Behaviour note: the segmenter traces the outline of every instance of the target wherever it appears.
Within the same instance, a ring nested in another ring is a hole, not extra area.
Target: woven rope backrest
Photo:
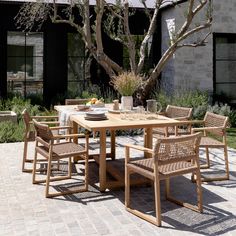
[[[177,163],[181,161],[195,160],[198,158],[199,142],[200,144],[201,133],[196,133],[194,134],[188,135],[175,137],[167,138],[162,138],[158,139],[156,144],[154,148],[154,158],[158,165],[163,165],[173,163]]]
[[[171,118],[180,117],[186,117],[187,119],[191,117],[192,113],[192,108],[180,107],[176,106],[168,105],[166,109],[166,116]]]
[[[52,132],[49,128],[48,125],[44,124],[42,124],[38,122],[34,119],[33,118],[33,122],[35,127],[36,132],[36,136],[39,137],[48,143],[49,143],[49,141],[53,140],[53,136]]]
[[[91,100],[89,99],[65,99],[65,105],[81,105],[85,104]]]
[[[226,116],[216,114],[209,112],[208,111],[205,115],[204,119],[204,123],[205,127],[223,127],[223,130],[213,130],[209,133],[211,133],[222,136],[225,132],[224,131],[226,128],[228,124],[229,118]]]

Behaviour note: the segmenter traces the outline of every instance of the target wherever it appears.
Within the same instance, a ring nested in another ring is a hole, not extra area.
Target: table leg
[[[112,160],[115,160],[116,153],[115,144],[115,130],[111,130],[111,156]]]
[[[77,123],[73,121],[72,126],[73,124],[73,133],[78,133],[78,124]],[[80,158],[78,156],[74,156],[73,158],[73,162],[76,163],[77,163]],[[78,137],[74,137],[73,140],[74,143],[78,144]]]
[[[106,190],[106,131],[105,129],[100,131],[100,148],[99,165],[99,177],[100,187],[100,191],[103,192]]]
[[[152,132],[152,128],[146,128],[144,134],[144,146],[148,148],[152,148],[153,144]],[[151,154],[147,153],[145,153],[145,157],[147,158],[151,157]]]
[[[73,121],[73,133],[76,134],[78,133],[78,124],[77,123]],[[73,140],[73,142],[78,144],[78,137],[74,137]]]

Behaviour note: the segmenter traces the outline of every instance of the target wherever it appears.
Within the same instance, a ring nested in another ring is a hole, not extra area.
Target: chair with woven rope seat
[[[65,99],[65,105],[84,105],[90,101],[92,99],[88,98],[83,99],[81,98],[76,98],[74,99]],[[95,139],[96,134],[97,133],[93,132],[93,138]],[[80,130],[79,131],[80,133]]]
[[[22,117],[24,122],[25,129],[24,138],[24,148],[23,153],[22,168],[22,172],[32,172],[32,168],[26,168],[26,163],[33,163],[33,158],[29,158],[28,155],[28,142],[36,141],[35,140],[35,131],[33,126],[32,119],[35,119],[41,122],[42,123],[54,126],[53,129],[59,129],[58,126],[59,125],[58,116],[30,116],[29,111],[28,113],[27,109],[24,109],[22,113]],[[61,129],[69,129],[72,127],[66,126],[62,127],[59,128]]]
[[[145,148],[140,146],[127,144],[126,147],[125,172],[125,206],[128,211],[145,220],[158,226],[161,226],[161,212],[160,189],[160,181],[165,179],[165,186],[166,184],[165,193],[166,199],[180,205],[201,213],[203,211],[202,202],[202,197],[201,182],[199,162],[199,146],[201,135],[201,133],[196,133],[188,135],[171,137],[164,137],[157,140],[153,149]],[[132,208],[130,202],[130,175],[137,173],[153,181],[154,183],[155,205],[156,217],[153,216]],[[196,174],[197,196],[197,206],[175,199],[170,193],[170,178],[176,176],[187,174],[188,173]],[[151,158],[138,158],[131,157],[130,149],[134,149],[151,154]]]
[[[225,173],[223,176],[213,177],[203,177],[201,180],[206,181],[229,180],[229,174],[228,153],[227,148],[226,129],[228,125],[229,119],[227,116],[220,115],[209,112],[206,112],[205,117],[204,115],[204,120],[202,121],[203,127],[196,128],[192,128],[192,132],[197,132],[201,131],[205,134],[204,135],[201,140],[200,144],[200,148],[205,148],[206,152],[206,165],[201,165],[201,168],[210,168],[209,148],[223,148],[224,152],[224,157]]]
[[[33,184],[46,182],[46,188],[45,197],[52,197],[83,192],[88,190],[88,135],[84,136],[86,141],[84,145],[77,144],[72,141],[73,138],[77,138],[81,135],[77,134],[72,134],[60,135],[62,134],[54,135],[51,129],[46,124],[42,124],[33,119],[34,124],[36,132],[36,140],[34,160],[33,167],[33,181],[32,179]],[[85,163],[84,176],[84,183],[82,187],[80,185],[78,189],[66,190],[59,192],[54,193],[50,193],[50,182],[55,181],[59,181],[73,178],[72,177],[72,156],[79,156],[84,159]],[[57,161],[63,159],[68,159],[68,175],[62,176],[52,177],[52,161]],[[36,180],[36,174],[37,170],[36,167],[38,160],[38,154],[44,157],[47,163],[47,170],[46,179]],[[57,142],[55,141],[61,138],[66,139],[64,142]]]
[[[191,118],[193,109],[191,108],[168,105],[165,112],[161,113],[161,115],[181,121],[185,121],[190,119]],[[177,135],[186,134],[190,134],[191,132],[190,123],[189,125],[183,126],[183,125],[177,129],[174,127],[155,128],[153,129],[153,133],[154,137],[166,136],[167,137],[171,135],[174,135],[179,134]]]

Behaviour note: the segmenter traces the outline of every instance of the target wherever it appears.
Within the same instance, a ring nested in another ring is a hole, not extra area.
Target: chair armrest
[[[54,130],[67,129],[72,129],[72,127],[70,126],[56,126],[52,127],[49,127],[50,130]]]
[[[189,125],[200,124],[204,124],[204,120],[183,120],[178,124],[183,125]]]
[[[211,131],[214,130],[212,131],[217,130],[223,130],[226,128],[224,127],[202,127],[198,128],[193,128],[192,130],[193,132],[204,131]]]
[[[146,152],[152,154],[153,154],[153,150],[152,149],[137,145],[130,144],[126,144],[125,147],[130,148],[137,150]]]
[[[134,149],[140,151],[142,151],[146,153],[153,154],[153,150],[149,148],[146,148],[142,146],[130,144],[126,144],[125,147],[126,151],[125,160],[125,164],[129,163],[130,159],[130,149]]]
[[[186,119],[186,121],[190,118],[186,116],[184,117],[172,117],[173,119],[181,121],[185,121]]]
[[[32,119],[38,119],[36,120],[43,119],[59,119],[59,116],[31,116]]]
[[[83,134],[60,134],[58,135],[53,135],[53,138],[56,139],[70,138],[74,138],[85,137],[85,135]]]
[[[38,121],[42,124],[51,125],[58,125],[61,123],[58,121]],[[33,124],[33,122],[31,121],[28,123]]]
[[[40,121],[41,124],[56,125],[59,125],[61,123],[57,121]]]

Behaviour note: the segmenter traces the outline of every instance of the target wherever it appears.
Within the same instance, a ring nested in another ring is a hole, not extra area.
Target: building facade
[[[236,49],[236,16],[235,12],[236,8],[236,2],[233,0],[212,0],[212,18],[213,18],[211,30],[212,34],[210,34],[206,40],[208,42],[203,46],[195,48],[183,48],[177,51],[172,59],[165,68],[162,74],[162,86],[166,89],[172,91],[177,89],[180,90],[190,89],[195,90],[207,91],[216,98],[221,100],[225,100],[232,104],[236,103]],[[164,51],[171,39],[171,31],[177,29],[183,21],[184,11],[186,12],[187,2],[178,5],[180,6],[165,8],[162,13],[162,51]],[[197,38],[203,38],[207,31],[195,35],[189,40],[193,40]],[[202,11],[201,16],[194,21],[197,23],[202,19],[206,18],[206,12]]]
[[[85,50],[83,43],[79,35],[69,26],[62,24],[53,24],[49,21],[44,24],[40,32],[24,32],[16,26],[14,19],[18,12],[22,3],[17,1],[0,1],[0,97],[6,97],[9,92],[18,92],[25,96],[32,93],[42,93],[45,105],[50,105],[55,97],[70,93],[77,94],[81,91],[85,90],[89,79],[100,86],[109,85],[109,79],[103,70],[94,62],[87,69]],[[235,15],[236,3],[234,0],[212,0],[212,12],[213,20],[211,29],[211,33],[207,39],[207,43],[203,46],[194,48],[183,48],[177,51],[173,57],[167,64],[164,69],[161,76],[161,84],[162,88],[171,93],[177,90],[181,91],[190,89],[195,90],[208,91],[210,95],[227,98],[230,104],[236,103],[236,95],[234,91],[236,84],[236,13]],[[150,49],[152,57],[151,62],[156,63],[171,41],[172,33],[177,30],[183,22],[186,9],[188,2],[182,0],[176,5],[168,5],[162,8],[157,30]],[[104,38],[106,43],[106,52],[118,63],[124,66],[127,60],[123,47],[118,43],[111,40],[104,34]],[[132,21],[132,29],[134,36],[141,37],[147,26],[143,16],[143,11],[139,9]],[[208,32],[206,31],[192,36],[187,40],[194,41],[203,37]],[[194,20],[196,24],[206,17],[206,11],[202,11],[199,17]]]
[[[71,27],[65,24],[54,24],[49,20],[45,22],[39,31],[24,32],[17,27],[15,18],[22,4],[22,1],[0,1],[0,93],[0,97],[6,97],[9,92],[19,93],[26,97],[31,94],[42,94],[45,106],[49,106],[53,103],[55,99],[61,97],[63,102],[66,95],[79,95],[82,91],[86,90],[86,86],[91,82],[97,84],[100,88],[109,86],[109,78],[100,66],[93,60],[87,65],[87,60],[86,51],[80,35]],[[126,58],[127,54],[121,44],[108,38],[104,32],[103,37],[106,53],[119,64],[124,66],[128,59]],[[136,39],[140,41],[139,37],[143,37],[143,33],[147,26],[146,22],[143,16],[143,10],[137,9],[132,17],[132,34],[136,35]],[[152,51],[157,49],[149,48]]]

